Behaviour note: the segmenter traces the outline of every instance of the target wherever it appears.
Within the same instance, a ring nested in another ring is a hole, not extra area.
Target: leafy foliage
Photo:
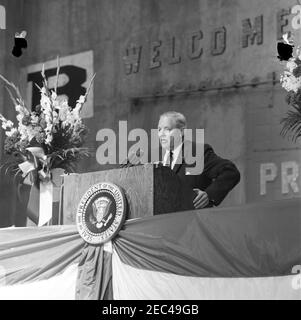
[[[299,45],[294,53],[293,50],[293,46],[288,40],[286,34],[282,37],[285,41],[287,46],[290,46],[292,49],[290,54],[287,58],[281,60],[287,60],[286,65],[286,70],[281,74],[280,79],[281,84],[284,89],[288,92],[286,96],[286,102],[294,109],[288,111],[286,115],[281,121],[282,126],[281,135],[284,136],[290,135],[289,136],[295,143],[301,135],[301,53]]]

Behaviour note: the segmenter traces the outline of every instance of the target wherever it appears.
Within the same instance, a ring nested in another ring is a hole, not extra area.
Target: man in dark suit
[[[234,164],[229,160],[224,159],[215,154],[212,147],[208,144],[204,144],[202,150],[205,150],[201,156],[196,153],[197,146],[194,142],[184,140],[184,130],[186,127],[186,118],[180,113],[171,111],[165,113],[160,116],[158,127],[158,136],[164,153],[163,164],[169,166],[179,177],[182,181],[190,186],[195,191],[196,196],[193,202],[196,209],[206,208],[219,205],[229,192],[240,180],[240,173]],[[196,166],[188,161],[194,153],[198,157],[204,157],[201,159],[197,158],[196,160],[203,161],[203,170],[197,174],[190,174],[190,169]]]

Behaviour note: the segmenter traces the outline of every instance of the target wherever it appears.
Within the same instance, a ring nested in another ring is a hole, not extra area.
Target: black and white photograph
[[[200,300],[301,300],[301,0],[0,0],[0,300],[99,300],[111,302],[98,307],[99,316],[126,318],[149,316],[201,316]],[[145,306],[130,304],[125,301],[145,301]]]

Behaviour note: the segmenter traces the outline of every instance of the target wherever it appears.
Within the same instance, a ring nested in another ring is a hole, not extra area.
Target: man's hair
[[[162,114],[161,114],[160,118],[165,117],[170,117],[174,119],[176,124],[176,127],[180,129],[185,128],[186,128],[186,119],[184,115],[178,112],[173,111],[169,111]]]

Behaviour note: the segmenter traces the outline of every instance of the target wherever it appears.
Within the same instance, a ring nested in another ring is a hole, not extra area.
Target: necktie
[[[173,154],[173,151],[170,150],[169,155],[170,159],[169,164],[170,169],[172,169]]]

